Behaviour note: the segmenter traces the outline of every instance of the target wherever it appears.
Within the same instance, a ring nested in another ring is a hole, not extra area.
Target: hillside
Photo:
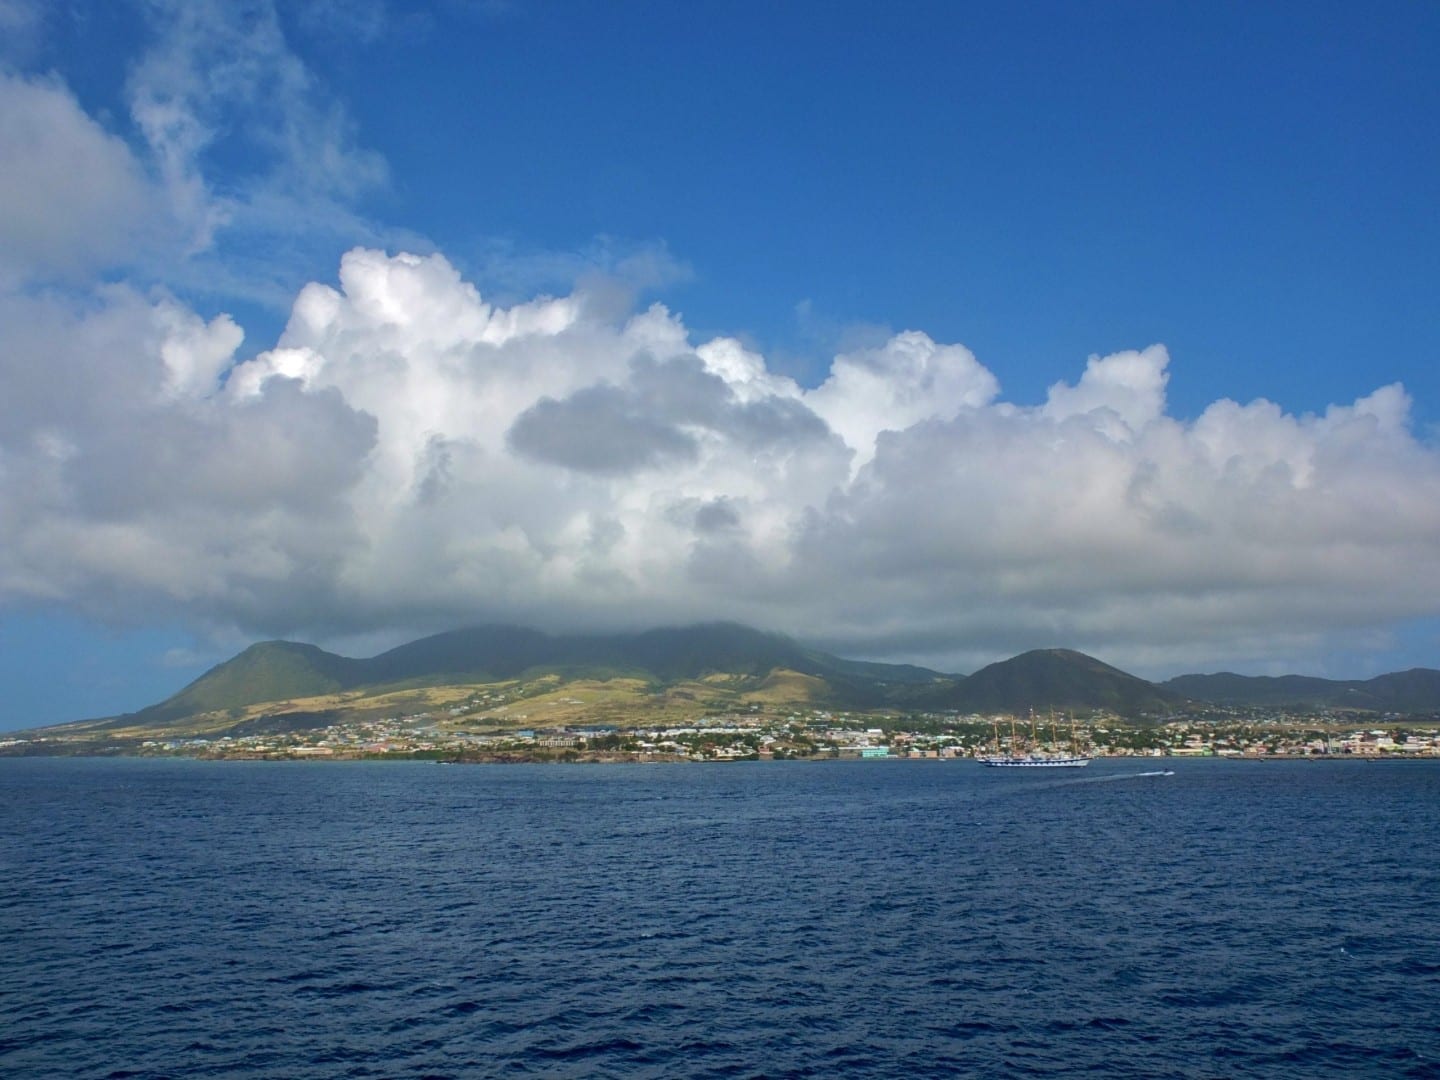
[[[1183,675],[1160,684],[1160,688],[1186,698],[1220,704],[1262,707],[1300,706],[1405,713],[1431,712],[1440,709],[1440,670],[1417,668],[1408,671],[1386,674],[1366,680],[1337,680],[1295,675],[1274,677],[1246,676],[1230,673]]]
[[[976,712],[1027,712],[1031,710],[1105,709],[1127,716],[1168,711],[1181,700],[1179,696],[1081,653],[1064,649],[1035,650],[988,666],[959,682],[944,698],[949,707]]]
[[[260,642],[212,669],[171,697],[136,713],[57,726],[49,731],[77,737],[141,738],[252,733],[326,726],[340,721],[420,713],[466,716],[466,723],[504,727],[524,723],[667,722],[759,706],[820,707],[835,710],[953,711],[982,714],[1106,710],[1128,718],[1163,715],[1188,701],[1257,706],[1314,706],[1415,713],[1440,710],[1440,671],[1421,668],[1352,683],[1303,677],[1263,678],[1227,674],[1182,676],[1157,686],[1072,649],[1035,650],[988,666],[965,678],[911,666],[849,660],[808,648],[791,639],[728,622],[623,634],[551,635],[525,628],[495,625],[463,629],[426,637],[364,660],[341,657],[308,644],[280,641]]]
[[[450,631],[411,642],[366,660],[342,657],[307,644],[282,641],[260,642],[211,670],[163,702],[132,714],[62,726],[69,732],[252,733],[265,727],[316,726],[339,717],[431,708],[465,696],[465,688],[526,685],[526,693],[553,693],[571,684],[610,682],[618,693],[609,694],[606,712],[685,708],[683,702],[707,701],[712,708],[741,707],[750,699],[776,702],[788,686],[795,702],[847,709],[884,706],[954,684],[957,678],[911,666],[850,661],[804,647],[792,639],[733,624],[717,623],[628,634],[550,635],[526,628],[495,625]]]
[[[234,709],[261,702],[313,697],[336,692],[353,682],[357,662],[331,654],[312,645],[280,641],[254,644],[230,660],[217,666],[170,698],[128,719],[160,724],[201,713]]]

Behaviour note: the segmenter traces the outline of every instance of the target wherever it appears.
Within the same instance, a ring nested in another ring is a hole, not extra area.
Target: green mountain
[[[965,678],[917,667],[848,660],[806,647],[790,638],[726,622],[625,634],[551,635],[515,626],[480,626],[426,637],[365,660],[342,657],[307,644],[273,640],[253,645],[157,705],[133,714],[48,728],[73,735],[236,734],[322,726],[346,717],[379,716],[450,707],[480,687],[507,685],[506,694],[543,695],[586,684],[588,693],[603,695],[607,718],[693,715],[696,708],[722,711],[758,702],[806,704],[839,710],[882,709],[1016,714],[1104,709],[1129,718],[1168,713],[1187,700],[1254,705],[1301,704],[1396,712],[1422,712],[1440,709],[1440,671],[1417,669],[1356,683],[1297,677],[1266,679],[1227,674],[1183,676],[1156,686],[1072,649],[1037,650],[993,664]],[[571,694],[566,699],[578,709],[589,708]]]
[[[954,683],[956,678],[913,666],[850,661],[805,647],[787,637],[724,622],[628,634],[550,635],[526,628],[496,625],[450,631],[411,642],[366,660],[341,657],[310,645],[284,641],[260,642],[212,669],[165,701],[135,713],[63,727],[94,730],[148,728],[179,731],[200,714],[237,713],[260,705],[337,695],[379,695],[387,692],[554,677],[564,680],[629,678],[656,687],[723,675],[735,690],[756,689],[777,671],[812,677],[806,688],[822,702],[844,708],[878,707]],[[251,732],[264,725],[253,717],[226,730]],[[324,715],[289,713],[319,724]]]
[[[1440,670],[1416,668],[1407,671],[1382,675],[1368,680],[1336,680],[1294,675],[1274,677],[1246,676],[1230,673],[1183,675],[1160,684],[1161,688],[1186,698],[1220,704],[1260,707],[1314,707],[1402,713],[1420,713],[1440,710]]]
[[[1079,652],[1063,649],[1035,650],[988,666],[961,681],[944,697],[949,707],[968,711],[1025,713],[1034,710],[1105,709],[1127,716],[1168,711],[1181,701],[1181,697]]]
[[[217,666],[162,703],[114,721],[139,722],[160,726],[201,713],[241,708],[258,703],[331,694],[354,684],[358,662],[332,654],[312,645],[283,641],[271,641],[254,644],[233,658]]]
[[[857,690],[878,682],[924,684],[950,677],[904,665],[864,664],[808,649],[787,637],[726,622],[625,634],[554,636],[511,626],[487,626],[447,632],[409,643],[367,661],[354,661],[352,686],[392,683],[514,679],[555,672],[570,678],[635,677],[661,683],[718,675],[764,677],[779,668],[855,686]]]

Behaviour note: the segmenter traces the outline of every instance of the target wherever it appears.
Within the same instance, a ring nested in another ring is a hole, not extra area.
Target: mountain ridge
[[[1414,713],[1440,709],[1440,670],[1418,667],[1399,672],[1387,673],[1364,680],[1337,680],[1301,675],[1269,676],[1246,676],[1228,672],[1176,676],[1157,685],[1187,698],[1227,705],[1272,706],[1303,706],[1385,712]]]
[[[406,643],[369,658],[348,658],[305,643],[279,640],[256,643],[208,671],[165,700],[134,713],[53,726],[71,732],[144,729],[182,731],[203,717],[210,731],[253,730],[266,724],[265,705],[290,717],[284,724],[323,724],[324,718],[403,694],[432,689],[544,679],[554,682],[626,680],[654,696],[683,684],[703,684],[731,694],[781,694],[781,687],[803,688],[806,703],[846,710],[882,709],[1022,714],[1047,710],[1106,710],[1129,718],[1164,715],[1188,703],[1263,706],[1302,704],[1373,711],[1416,712],[1440,710],[1440,671],[1419,668],[1362,681],[1328,680],[1302,676],[1185,675],[1154,684],[1072,649],[1034,649],[964,676],[909,665],[850,660],[804,646],[790,637],[724,621],[617,634],[550,634],[524,627],[488,624],[443,632]],[[694,699],[694,689],[676,695]]]

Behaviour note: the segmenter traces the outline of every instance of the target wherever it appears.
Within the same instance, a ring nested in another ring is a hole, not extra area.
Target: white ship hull
[[[979,758],[980,763],[988,767],[1029,768],[1073,768],[1086,766],[1092,761],[1089,757],[1074,755],[1044,755],[1022,756],[993,755]]]

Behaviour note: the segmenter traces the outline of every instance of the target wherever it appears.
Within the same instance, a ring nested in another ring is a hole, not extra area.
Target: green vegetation
[[[1303,676],[1249,677],[1229,673],[1181,676],[1161,684],[1164,688],[1184,697],[1227,705],[1264,706],[1280,707],[1284,706],[1400,713],[1428,713],[1440,709],[1440,671],[1418,668],[1361,681],[1333,680]]]
[[[1341,687],[1346,701],[1355,700],[1354,686],[1317,680],[1248,680],[1238,676],[1193,676],[1158,687],[1080,653],[1061,649],[1034,651],[990,666],[966,678],[909,666],[850,661],[802,647],[790,639],[725,623],[626,635],[552,636],[510,627],[482,627],[422,639],[368,660],[347,659],[301,643],[269,642],[254,645],[160,704],[133,714],[24,733],[97,749],[187,740],[304,740],[311,733],[342,729],[368,733],[378,747],[398,732],[416,746],[498,737],[534,729],[627,731],[762,724],[772,737],[766,746],[737,736],[722,741],[728,755],[795,756],[817,751],[816,717],[863,717],[862,728],[890,737],[949,739],[952,747],[971,748],[990,738],[989,716],[1064,713],[1098,729],[1114,718],[1112,746],[1130,753],[1170,748],[1165,723],[1179,716],[1224,728],[1247,706],[1188,702],[1174,687],[1216,686],[1229,697],[1260,696]],[[1414,671],[1368,681],[1364,699],[1440,706],[1440,672]],[[669,752],[704,755],[721,746],[703,732],[672,737]],[[590,741],[588,748],[632,752],[641,748]],[[425,739],[411,738],[420,727],[431,734]]]
[[[261,701],[275,701],[293,698],[309,698],[336,692],[346,683],[349,667],[353,662],[326,652],[314,646],[281,641],[254,644],[229,661],[218,666],[171,698],[146,710],[135,718],[152,723],[216,711],[243,708]]]

